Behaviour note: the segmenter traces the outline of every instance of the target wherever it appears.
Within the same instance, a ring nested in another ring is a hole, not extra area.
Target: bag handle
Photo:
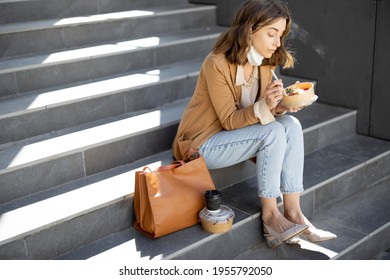
[[[144,172],[148,170],[151,174],[153,171],[147,166],[146,165],[143,169],[143,173]]]
[[[185,163],[200,157],[200,155],[197,149],[192,148],[188,150],[183,159],[184,160],[178,160],[171,163],[171,164],[158,167],[155,171],[161,171],[174,169],[181,166],[187,164]],[[146,165],[143,169],[143,173],[144,172],[147,170],[151,173],[153,173],[153,171],[147,166]]]
[[[181,160],[180,161],[176,161],[171,163],[171,164],[158,167],[155,171],[151,170],[150,167],[146,166],[143,169],[143,171],[144,173],[148,171],[148,173],[153,173],[157,171],[161,171],[174,169],[183,165],[185,165],[185,162]]]

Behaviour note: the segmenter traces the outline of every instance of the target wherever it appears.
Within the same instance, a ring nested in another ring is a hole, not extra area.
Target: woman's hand
[[[265,91],[266,101],[267,105],[270,110],[274,109],[280,102],[283,96],[283,83],[279,80],[274,80],[266,87]]]
[[[276,106],[276,113],[280,114],[285,112],[289,112],[294,113],[292,112],[297,112],[303,108],[304,107],[300,107],[292,108],[286,107],[280,103]]]

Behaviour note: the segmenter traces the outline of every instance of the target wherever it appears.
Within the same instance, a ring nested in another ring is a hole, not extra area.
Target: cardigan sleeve
[[[254,105],[254,111],[256,116],[259,120],[261,124],[265,125],[275,120],[275,118],[273,114],[268,107],[265,98],[264,98],[259,101],[257,101]]]
[[[210,59],[204,63],[204,73],[203,73],[212,105],[224,129],[231,130],[240,128],[257,123],[259,123],[259,121],[255,115],[254,110],[254,105],[251,105],[244,109],[239,109],[238,107],[239,101],[237,97],[236,91],[240,90],[234,86],[234,82],[231,77],[228,62],[224,60]]]

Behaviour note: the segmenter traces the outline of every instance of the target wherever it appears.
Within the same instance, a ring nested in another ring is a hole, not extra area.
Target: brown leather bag
[[[137,171],[135,175],[134,209],[135,219],[133,224],[135,228],[151,238],[157,238],[188,227],[197,224],[199,220],[198,215],[199,211],[205,207],[204,195],[206,190],[210,190],[215,189],[215,186],[203,157],[196,151],[189,161],[176,161],[169,165],[159,167],[156,171],[151,171],[148,167],[144,167],[143,171]]]

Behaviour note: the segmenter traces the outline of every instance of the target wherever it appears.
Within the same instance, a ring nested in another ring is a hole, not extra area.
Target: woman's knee
[[[283,125],[280,123],[276,122],[272,122],[266,125],[257,124],[243,128],[242,134],[244,132],[248,139],[256,139],[261,140],[261,142],[266,140],[270,138],[274,135],[278,138],[282,137],[283,138],[285,134],[285,130]]]
[[[276,122],[274,122],[267,124],[267,126],[269,130],[269,134],[267,138],[265,139],[271,142],[276,143],[279,145],[284,145],[284,144],[286,141],[286,132],[284,127],[281,123],[274,121]]]
[[[291,115],[284,115],[276,118],[277,122],[281,123],[286,129],[290,128],[294,128],[302,130],[302,127],[300,121],[295,117]]]

